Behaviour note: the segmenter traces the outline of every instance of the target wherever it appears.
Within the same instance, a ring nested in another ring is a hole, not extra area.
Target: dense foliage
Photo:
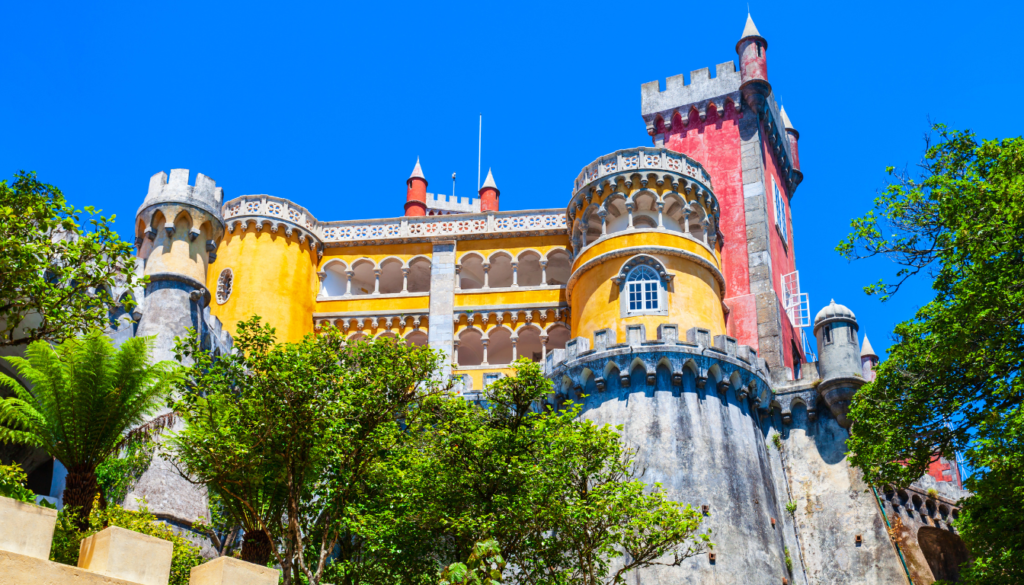
[[[80,526],[84,527],[98,492],[96,467],[125,446],[126,438],[141,438],[140,433],[126,434],[153,414],[165,400],[165,394],[175,376],[174,365],[167,362],[150,364],[152,338],[134,338],[126,341],[118,348],[98,329],[81,337],[70,339],[55,347],[44,341],[33,342],[26,350],[26,357],[4,357],[31,386],[28,390],[13,378],[0,373],[0,385],[15,394],[0,401],[0,442],[28,444],[42,447],[68,469],[63,499],[65,504],[81,511]]]
[[[709,533],[699,533],[702,515],[688,506],[667,500],[660,486],[644,484],[634,461],[635,451],[623,446],[615,429],[580,418],[581,408],[570,401],[557,410],[543,404],[553,387],[538,365],[524,358],[512,365],[516,374],[498,380],[485,391],[483,405],[445,396],[428,398],[407,420],[408,430],[379,475],[381,504],[365,516],[363,533],[373,548],[373,558],[403,583],[429,582],[437,565],[468,557],[477,543],[493,536],[510,568],[509,582],[528,584],[582,584],[623,583],[629,572],[653,565],[676,565],[710,547]],[[363,573],[373,573],[373,567],[365,567]]]
[[[320,583],[330,556],[337,553],[340,566],[361,554],[357,525],[362,509],[375,495],[367,481],[401,434],[400,419],[412,404],[439,388],[431,376],[440,365],[438,353],[389,340],[346,344],[334,329],[292,344],[275,344],[274,330],[256,318],[238,324],[235,343],[236,353],[216,359],[198,348],[193,336],[179,341],[178,354],[193,360],[173,407],[189,424],[171,439],[178,466],[192,478],[218,494],[225,513],[246,529],[241,557],[260,563],[264,550],[283,568],[284,584],[301,582]]]
[[[27,486],[27,476],[23,469],[16,463],[9,465],[0,465],[0,496],[10,498],[22,502],[31,503],[35,501],[35,495]]]
[[[894,329],[895,343],[878,367],[875,381],[863,387],[855,396],[850,415],[855,422],[851,440],[852,460],[873,483],[906,485],[921,476],[936,453],[961,452],[973,472],[964,486],[976,495],[965,500],[957,526],[976,561],[961,575],[964,582],[995,584],[1024,582],[1024,533],[1018,522],[1024,514],[1024,382],[1020,376],[1024,362],[1024,138],[978,141],[972,133],[949,130],[940,125],[934,128],[941,140],[927,148],[919,178],[888,169],[894,179],[875,201],[875,210],[852,222],[853,232],[837,249],[848,258],[886,256],[902,266],[894,283],[881,282],[865,289],[887,300],[907,278],[922,272],[933,277],[934,299]]]
[[[516,584],[622,584],[629,571],[657,564],[676,565],[710,546],[708,533],[700,533],[701,513],[667,499],[660,487],[645,484],[634,462],[635,451],[623,447],[614,428],[598,426],[580,417],[580,408],[568,402],[561,410],[541,405],[552,389],[538,365],[524,359],[514,365],[516,373],[489,386],[482,406],[447,393],[439,353],[386,338],[345,343],[334,329],[293,344],[275,344],[272,330],[255,318],[238,324],[235,354],[216,358],[198,348],[193,336],[178,341],[179,356],[193,360],[174,408],[189,424],[168,441],[180,469],[214,493],[227,523],[214,532],[227,537],[231,523],[244,527],[243,559],[281,564],[285,583],[391,583],[426,584],[507,580]],[[269,550],[261,558],[249,544],[251,535],[262,535]]]
[[[189,585],[191,569],[204,561],[197,546],[177,533],[168,525],[159,521],[144,507],[139,511],[130,511],[117,506],[100,507],[96,506],[89,518],[88,524],[84,527],[80,527],[77,521],[80,515],[74,508],[65,508],[58,513],[50,559],[68,565],[77,566],[81,541],[109,526],[116,526],[169,541],[173,544],[172,561],[169,585]]]
[[[96,212],[91,206],[85,208],[91,228],[83,227],[81,212],[68,204],[60,190],[37,179],[34,173],[20,172],[11,183],[0,181],[0,328],[0,347],[26,344],[36,340],[61,341],[83,334],[93,327],[106,327],[111,311],[130,311],[133,305],[132,299],[114,299],[111,294],[114,288],[129,289],[140,284],[135,272],[134,248],[132,244],[122,241],[112,228],[114,217],[93,217]]]

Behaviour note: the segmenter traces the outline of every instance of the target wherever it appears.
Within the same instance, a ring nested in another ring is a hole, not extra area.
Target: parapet
[[[682,74],[667,78],[664,91],[660,90],[659,80],[641,84],[641,113],[650,128],[657,114],[662,114],[663,118],[670,123],[672,110],[679,110],[685,120],[690,106],[696,107],[702,115],[708,103],[715,103],[719,111],[723,111],[725,98],[729,98],[737,109],[741,107],[742,100],[739,91],[742,77],[732,61],[716,65],[716,77],[711,78],[708,67],[690,72],[690,83],[686,84]]]
[[[447,196],[449,195],[426,193],[426,201],[427,213],[435,215],[449,213],[477,213],[481,212],[481,202],[479,198]]]
[[[607,376],[619,376],[622,385],[628,386],[634,368],[644,368],[647,385],[656,383],[658,366],[669,368],[673,387],[682,384],[684,370],[692,371],[700,389],[712,378],[716,389],[723,393],[732,388],[741,401],[751,397],[766,407],[771,397],[770,377],[764,359],[758,357],[754,349],[738,343],[736,339],[725,335],[712,336],[707,329],[691,328],[685,334],[686,342],[680,339],[678,326],[674,324],[658,325],[657,338],[649,339],[644,324],[631,324],[626,327],[626,341],[619,344],[614,329],[602,329],[594,332],[592,346],[590,338],[577,337],[568,341],[564,349],[548,350],[544,367],[545,374],[555,381],[557,393],[568,394],[574,389],[578,394],[591,380],[599,393],[605,389]]]
[[[179,205],[190,205],[206,211],[214,217],[219,218],[224,195],[222,187],[217,187],[215,181],[201,173],[197,173],[194,187],[188,183],[190,171],[186,169],[172,169],[169,178],[167,174],[161,171],[151,177],[148,191],[144,201],[139,210],[157,205],[169,203]]]

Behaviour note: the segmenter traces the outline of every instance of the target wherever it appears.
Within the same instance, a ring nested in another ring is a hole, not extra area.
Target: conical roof
[[[411,175],[410,175],[409,179],[415,178],[419,178],[425,180],[426,180],[421,168],[419,157],[417,157],[417,160]]]
[[[865,335],[861,355],[863,357],[870,356],[874,357],[878,357],[871,345],[867,335]]]
[[[484,182],[480,189],[482,190],[486,188],[490,188],[498,191],[498,189],[493,178],[492,172],[489,167],[488,173]]]
[[[748,12],[748,18],[747,18],[743,32],[741,36],[741,39],[753,36],[760,37],[761,36],[754,23],[750,14]]]
[[[783,106],[780,113],[785,130],[786,129],[795,130],[785,110],[784,106]]]

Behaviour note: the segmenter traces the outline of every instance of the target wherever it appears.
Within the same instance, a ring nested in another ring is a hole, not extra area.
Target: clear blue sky
[[[7,2],[0,8],[5,38],[0,58],[7,81],[0,100],[6,138],[0,144],[0,174],[8,178],[18,169],[35,170],[80,206],[91,204],[117,216],[121,235],[130,240],[134,215],[153,173],[183,167],[212,176],[230,197],[263,192],[295,200],[324,221],[401,215],[407,177],[419,155],[432,192],[451,193],[450,173],[461,177],[457,194],[470,195],[476,184],[477,114],[484,113],[483,166],[493,167],[504,209],[564,208],[577,172],[596,157],[620,148],[650,144],[640,113],[640,84],[731,60],[746,17],[744,2],[490,3],[222,3],[71,3]],[[888,165],[912,165],[920,159],[928,118],[992,137],[1024,134],[1024,118],[1016,102],[1024,87],[1018,64],[1021,2],[947,2],[771,3],[752,1],[749,8],[760,31],[768,40],[769,78],[801,136],[801,165],[806,178],[793,200],[796,253],[804,290],[810,293],[813,314],[831,298],[852,308],[880,354],[888,347],[892,326],[930,298],[928,283],[917,283],[884,306],[863,294],[861,287],[895,271],[884,262],[847,264],[833,250],[853,217],[867,210]]]

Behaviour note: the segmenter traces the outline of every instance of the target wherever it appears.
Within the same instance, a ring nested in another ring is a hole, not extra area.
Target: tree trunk
[[[256,564],[262,566],[266,566],[270,559],[272,552],[272,543],[264,531],[260,530],[253,530],[245,532],[241,552],[241,560]]]
[[[91,466],[81,466],[68,469],[68,474],[64,484],[64,505],[78,507],[78,513],[74,523],[83,530],[89,527],[89,516],[92,512],[92,505],[99,490],[96,481],[96,468]]]

